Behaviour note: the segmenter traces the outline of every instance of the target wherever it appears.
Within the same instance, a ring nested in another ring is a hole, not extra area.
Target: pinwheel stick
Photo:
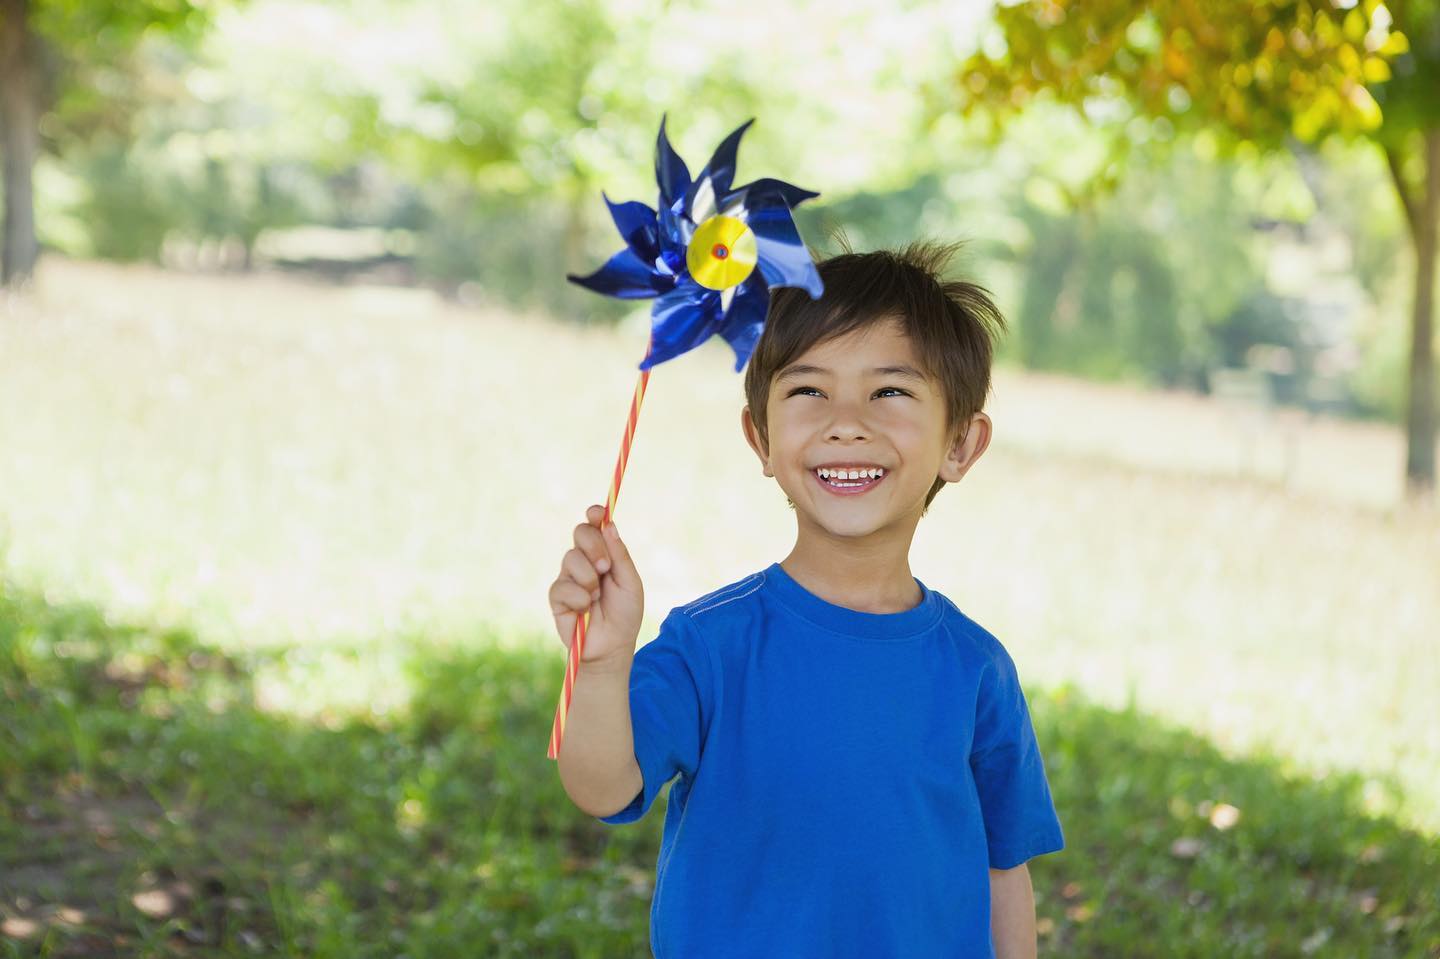
[[[552,728],[547,757],[558,761],[569,707],[582,658],[589,616],[588,612],[576,619],[568,656],[566,673]],[[610,523],[627,463],[650,372],[647,368],[640,373],[632,400],[625,430],[615,467],[601,525]]]

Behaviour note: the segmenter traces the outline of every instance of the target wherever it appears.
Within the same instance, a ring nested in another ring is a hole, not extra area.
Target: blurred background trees
[[[3,0],[0,4],[0,151],[4,167],[4,236],[0,257],[0,280],[9,285],[21,282],[32,273],[38,252],[34,206],[33,168],[42,148],[62,154],[83,143],[106,138],[129,139],[131,120],[150,100],[137,50],[144,41],[169,43],[173,54],[179,54],[203,35],[213,3],[184,0],[136,0],[120,4],[86,2],[82,0]],[[123,229],[122,224],[112,222],[98,229]]]
[[[1044,0],[969,8],[918,0],[879,9],[863,0],[785,4],[587,0],[565,3],[405,0],[83,3],[73,0],[3,0],[7,279],[22,280],[39,246],[73,256],[150,260],[183,269],[300,269],[348,280],[429,284],[468,302],[482,300],[594,322],[643,321],[643,311],[568,287],[563,274],[596,267],[615,242],[599,194],[653,201],[650,157],[659,116],[667,111],[681,152],[696,163],[741,119],[759,117],[741,150],[741,170],[766,170],[823,193],[796,213],[808,240],[822,251],[901,242],[918,233],[969,240],[966,268],[994,288],[1015,324],[1001,360],[1086,376],[1210,390],[1241,377],[1278,403],[1406,423],[1408,483],[1422,491],[1434,478],[1433,300],[1440,149],[1436,126],[1440,23],[1433,0],[1063,2]],[[30,229],[27,178],[33,156],[35,219]]]
[[[995,10],[999,34],[993,50],[982,50],[964,66],[956,83],[962,108],[986,107],[1007,116],[1038,99],[1066,103],[1109,132],[1124,153],[1131,139],[1145,139],[1158,122],[1164,132],[1204,130],[1219,149],[1245,144],[1264,150],[1296,150],[1330,135],[1372,141],[1384,155],[1408,228],[1414,260],[1407,412],[1407,483],[1424,490],[1435,481],[1434,297],[1440,197],[1440,4],[1423,0],[1316,3],[1287,0],[1158,0],[1140,5],[1117,0],[1065,6],[1052,0],[1028,0]]]

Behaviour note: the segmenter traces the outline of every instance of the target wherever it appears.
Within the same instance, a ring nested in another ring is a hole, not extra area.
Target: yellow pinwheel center
[[[687,248],[687,266],[692,277],[702,286],[716,290],[724,290],[742,283],[752,272],[758,260],[758,250],[754,234],[744,222],[736,218],[723,215],[716,215],[708,218],[698,226]]]

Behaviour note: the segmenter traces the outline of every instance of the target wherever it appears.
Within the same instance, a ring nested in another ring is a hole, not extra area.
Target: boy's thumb
[[[629,591],[636,589],[640,583],[639,576],[627,548],[621,538],[613,521],[605,524],[602,529],[602,534],[605,538],[612,562],[610,573],[618,586]]]

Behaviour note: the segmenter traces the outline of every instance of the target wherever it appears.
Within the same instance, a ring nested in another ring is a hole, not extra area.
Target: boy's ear
[[[763,474],[768,477],[773,477],[774,473],[769,462],[768,445],[761,436],[760,432],[751,415],[750,409],[747,404],[742,410],[742,427],[746,440],[761,461]]]
[[[949,483],[958,482],[968,470],[980,457],[989,445],[992,432],[992,421],[985,412],[977,412],[972,416],[962,435],[955,437],[955,442],[948,451],[940,467],[939,477]]]

